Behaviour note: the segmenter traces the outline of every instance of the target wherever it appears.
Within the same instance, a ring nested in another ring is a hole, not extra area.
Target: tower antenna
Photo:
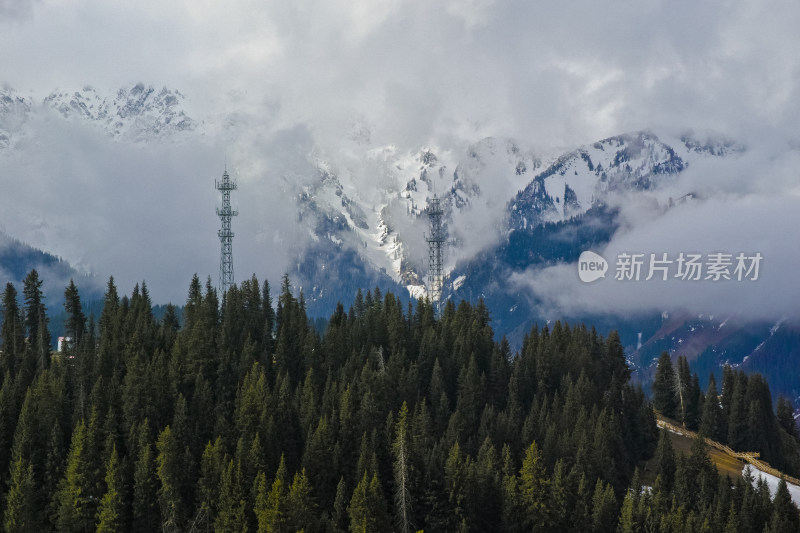
[[[231,209],[230,197],[230,193],[238,188],[236,181],[230,179],[227,169],[227,161],[225,161],[225,169],[221,181],[215,179],[215,188],[221,192],[222,196],[222,206],[217,208],[216,211],[221,220],[221,228],[218,232],[221,244],[219,286],[221,293],[225,294],[230,287],[234,284],[234,277],[232,251],[232,244],[234,233],[231,229],[231,218],[238,215],[238,210]]]
[[[430,235],[426,237],[429,253],[429,268],[428,272],[429,284],[429,294],[436,313],[440,316],[441,312],[441,301],[443,282],[443,248],[445,241],[442,219],[443,213],[440,206],[440,199],[435,194],[428,207],[428,213],[430,224]]]

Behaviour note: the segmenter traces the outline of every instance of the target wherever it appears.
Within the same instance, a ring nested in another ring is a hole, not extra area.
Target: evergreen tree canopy
[[[699,438],[687,455],[657,428],[653,408],[742,451],[753,451],[791,476],[800,472],[800,448],[788,401],[780,397],[776,415],[765,379],[726,367],[720,392],[712,378],[704,398],[686,357],[660,357],[651,403],[632,378],[616,331],[604,337],[591,327],[558,321],[529,329],[516,353],[505,338],[496,342],[485,303],[447,302],[438,318],[428,300],[406,303],[377,289],[357,292],[351,305],[338,304],[323,329],[315,328],[307,315],[304,297],[284,276],[274,308],[269,285],[254,276],[229,289],[220,300],[211,283],[192,277],[182,317],[173,305],[157,320],[145,281],[123,296],[109,278],[97,329],[84,315],[77,286],[71,282],[65,291],[67,328],[73,339],[67,353],[51,358],[47,316],[37,272],[26,277],[21,307],[13,285],[7,284],[2,298],[0,416],[0,520],[7,531],[293,531],[318,532],[373,531],[755,531],[796,529],[798,513],[784,485],[772,501],[766,489],[742,477],[734,482],[718,474]]]

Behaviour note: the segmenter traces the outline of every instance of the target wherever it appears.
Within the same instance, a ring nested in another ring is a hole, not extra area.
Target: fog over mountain
[[[619,207],[619,230],[600,251],[609,258],[624,249],[649,253],[691,251],[763,252],[763,278],[755,285],[704,286],[608,283],[580,285],[573,265],[552,265],[541,271],[516,271],[509,281],[554,313],[583,308],[637,312],[667,305],[696,309],[741,305],[745,312],[778,318],[792,311],[799,287],[792,274],[798,253],[794,237],[798,211],[798,58],[792,53],[800,44],[791,16],[799,8],[790,2],[732,2],[723,10],[692,3],[530,5],[523,2],[293,2],[285,5],[239,2],[223,6],[185,2],[104,2],[88,0],[69,4],[4,2],[0,14],[0,42],[4,48],[0,113],[0,165],[6,190],[0,199],[0,228],[12,237],[55,254],[101,277],[114,273],[123,288],[146,278],[155,301],[183,301],[192,272],[216,280],[219,248],[213,182],[226,166],[237,180],[234,252],[237,280],[254,272],[275,281],[284,271],[299,272],[298,258],[324,241],[355,252],[371,268],[416,295],[422,290],[426,265],[424,208],[431,192],[446,199],[450,240],[446,264],[450,270],[503,242],[520,221],[508,210],[515,196],[551,166],[603,140],[647,131],[689,164],[639,195],[622,188],[603,200]],[[542,220],[556,221],[590,207],[595,185],[582,188],[574,175],[565,181],[581,206],[575,212],[566,192]],[[738,148],[721,155],[696,157],[680,138],[689,132],[698,142]],[[697,199],[656,217],[669,199],[696,193]],[[586,165],[578,176],[596,176]]]

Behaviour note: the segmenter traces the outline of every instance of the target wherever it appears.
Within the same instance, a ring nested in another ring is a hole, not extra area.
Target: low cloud
[[[797,228],[800,224],[800,196],[792,180],[798,153],[789,153],[775,158],[763,158],[767,150],[756,150],[751,154],[743,155],[722,180],[717,166],[707,181],[698,175],[686,175],[675,187],[702,193],[699,199],[689,200],[661,213],[658,199],[636,202],[632,197],[621,203],[623,225],[605,249],[595,250],[609,262],[607,277],[589,284],[579,281],[577,264],[563,264],[515,275],[511,282],[539,297],[541,309],[569,314],[580,312],[612,313],[625,316],[648,312],[682,310],[698,314],[731,315],[762,319],[800,318],[800,249],[797,245]],[[701,254],[705,267],[700,281],[677,279],[678,263],[669,264],[669,279],[663,282],[660,270],[647,282],[651,253],[660,261],[666,252],[668,260],[676,261],[680,253]],[[760,252],[762,258],[757,281],[735,279],[736,256],[742,252],[749,258]],[[617,279],[620,254],[644,254],[640,281]],[[708,280],[707,264],[715,253],[731,254],[732,265],[728,269],[732,279]],[[661,191],[661,198],[671,191]]]
[[[794,25],[800,6],[787,0],[769,0],[760,4],[735,0],[722,9],[702,3],[600,3],[588,0],[566,3],[447,2],[447,6],[420,0],[397,1],[261,2],[246,0],[224,3],[80,0],[68,3],[0,1],[0,48],[14,52],[5,55],[0,84],[42,97],[58,87],[68,92],[90,84],[106,92],[141,81],[187,94],[186,108],[205,134],[189,142],[125,146],[97,138],[97,132],[52,121],[38,125],[26,156],[0,155],[0,174],[14,177],[0,201],[0,224],[11,234],[97,271],[117,274],[121,287],[146,277],[155,299],[183,300],[191,273],[216,275],[218,256],[213,179],[220,177],[226,154],[231,172],[241,184],[233,199],[242,214],[234,220],[236,273],[277,277],[307,237],[295,222],[294,191],[315,174],[307,159],[309,153],[336,154],[343,167],[353,163],[344,153],[355,122],[369,132],[371,146],[394,146],[402,154],[430,145],[458,155],[484,136],[514,137],[525,145],[573,147],[627,131],[694,128],[716,130],[752,147],[764,138],[790,152],[799,146],[800,90],[798,83],[800,36]],[[778,199],[799,187],[791,171],[796,159],[783,159],[781,172],[763,173],[758,161],[733,161],[722,167],[696,165],[683,177],[693,190],[702,188],[708,205],[715,205],[715,189],[734,197],[717,211],[697,209],[698,222],[726,213],[725,205],[751,209],[734,198],[749,195]],[[628,212],[631,230],[619,235],[638,236],[639,214]],[[495,231],[476,224],[469,231],[482,237]],[[358,182],[378,189],[384,181]],[[693,233],[677,221],[673,230]]]

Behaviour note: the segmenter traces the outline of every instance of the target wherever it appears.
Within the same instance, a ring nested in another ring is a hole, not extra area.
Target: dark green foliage
[[[73,356],[77,354],[86,332],[86,317],[83,312],[79,292],[73,281],[71,279],[69,285],[65,291],[65,309],[67,316],[65,327],[66,336],[72,340],[69,343],[70,348],[69,353]]]
[[[701,419],[700,433],[707,437],[717,441],[723,441],[726,436],[724,415],[717,390],[716,383],[712,372],[710,376]]]
[[[302,294],[294,294],[286,276],[273,311],[269,285],[252,277],[219,297],[211,284],[191,279],[181,327],[175,308],[168,305],[161,320],[156,319],[144,281],[128,296],[120,296],[111,277],[97,325],[85,317],[76,285],[67,287],[66,326],[75,339],[66,354],[50,358],[46,316],[37,273],[31,272],[24,288],[25,306],[21,310],[12,285],[4,292],[0,386],[0,458],[2,522],[8,531],[126,531],[382,531],[724,531],[728,524],[747,523],[751,531],[791,526],[796,508],[781,494],[773,505],[764,489],[741,482],[734,488],[716,473],[699,441],[688,456],[673,451],[667,433],[657,431],[653,409],[640,387],[632,385],[619,335],[561,322],[529,330],[518,353],[512,353],[507,341],[495,342],[486,305],[447,302],[438,318],[427,300],[408,306],[379,290],[360,292],[349,310],[338,304],[324,328],[311,327]],[[797,438],[790,423],[791,406],[781,398],[777,417],[772,413],[769,389],[761,378],[726,369],[721,396],[710,385],[705,402],[685,357],[673,368],[668,355],[659,368],[663,384],[656,403],[685,424],[759,452],[775,465],[789,469],[800,467]],[[658,476],[651,491],[642,491],[638,469],[655,454]]]
[[[675,389],[676,377],[669,354],[664,351],[659,358],[656,373],[652,387],[654,408],[663,415],[668,417],[675,418],[678,412],[675,397]]]
[[[776,410],[776,414],[780,427],[789,435],[795,437],[797,436],[797,426],[794,417],[794,409],[790,400],[781,395],[778,399]]]
[[[355,533],[365,533],[390,530],[390,522],[385,499],[376,473],[369,480],[366,471],[356,486],[348,507],[350,519],[350,532]]]
[[[0,372],[4,375],[8,372],[15,373],[23,358],[25,347],[25,326],[24,317],[17,301],[17,291],[11,283],[7,283],[0,305],[3,320],[0,332]]]
[[[8,493],[6,497],[6,502],[4,518],[4,531],[25,532],[33,532],[39,530],[41,518],[37,504],[36,491],[32,465],[20,456],[12,466]]]
[[[43,281],[39,279],[38,272],[34,269],[25,278],[23,291],[25,303],[24,307],[26,332],[29,340],[28,348],[29,358],[39,369],[48,368],[50,360],[50,348],[52,342],[48,326],[48,321],[42,288]]]
[[[106,474],[105,479],[106,491],[100,502],[97,519],[98,518],[97,533],[114,533],[120,531],[122,527],[124,509],[123,494],[124,488],[118,454],[114,446],[106,467]]]
[[[661,431],[655,454],[656,464],[656,475],[661,478],[661,486],[668,491],[672,488],[675,478],[675,470],[676,466],[674,450],[672,446],[671,439],[668,431]]]

